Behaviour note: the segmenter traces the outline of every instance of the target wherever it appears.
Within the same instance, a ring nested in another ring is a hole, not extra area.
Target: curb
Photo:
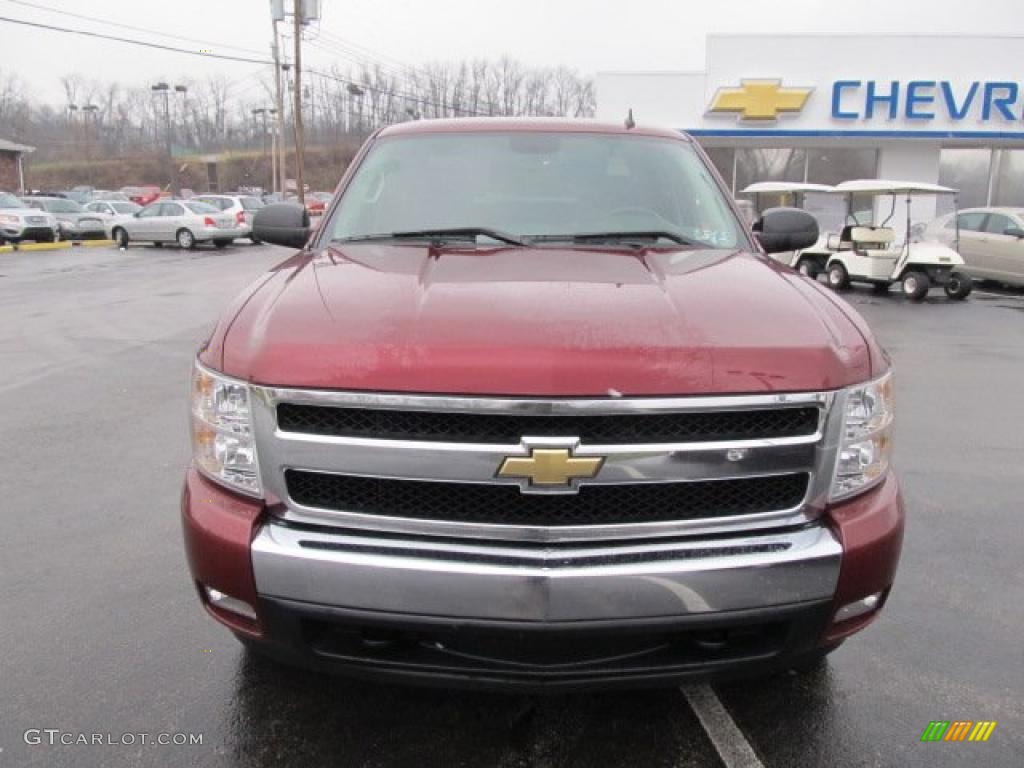
[[[0,253],[10,253],[16,251],[34,252],[64,250],[74,247],[107,247],[117,245],[114,240],[101,239],[103,240],[63,241],[48,243],[39,243],[15,244],[0,246]]]

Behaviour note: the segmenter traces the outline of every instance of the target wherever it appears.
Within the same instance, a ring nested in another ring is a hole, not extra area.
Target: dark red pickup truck
[[[194,456],[183,494],[184,533],[191,572],[205,609],[247,643],[276,657],[321,669],[442,684],[543,688],[666,684],[684,679],[758,673],[812,662],[873,620],[889,594],[901,548],[904,508],[890,464],[893,392],[889,363],[856,311],[827,290],[764,255],[812,244],[818,228],[803,211],[769,209],[749,232],[703,152],[685,135],[669,131],[578,121],[493,120],[415,121],[374,134],[349,168],[318,230],[310,233],[308,213],[297,205],[270,205],[256,215],[255,232],[264,241],[302,248],[236,298],[195,360],[191,400]]]

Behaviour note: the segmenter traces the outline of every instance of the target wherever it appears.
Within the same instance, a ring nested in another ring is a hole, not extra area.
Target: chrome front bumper
[[[663,617],[709,616],[715,613],[776,607],[829,599],[836,593],[842,547],[829,528],[817,524],[790,531],[696,540],[543,547],[416,538],[375,537],[363,531],[356,535],[270,522],[262,526],[251,546],[256,587],[260,596],[329,607],[421,616],[524,622],[613,621]]]

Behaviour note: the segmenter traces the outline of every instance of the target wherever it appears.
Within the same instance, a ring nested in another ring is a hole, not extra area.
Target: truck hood
[[[203,362],[236,377],[264,385],[397,392],[549,396],[672,395],[832,389],[867,380],[881,356],[855,312],[816,284],[759,255],[719,250],[623,250],[600,248],[439,249],[417,244],[353,244],[294,256],[238,299],[215,332],[202,356]]]

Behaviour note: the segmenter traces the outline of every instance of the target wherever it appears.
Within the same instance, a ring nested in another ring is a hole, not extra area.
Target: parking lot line
[[[700,721],[726,768],[764,768],[764,766],[743,734],[712,689],[709,684],[683,686],[681,690]]]

